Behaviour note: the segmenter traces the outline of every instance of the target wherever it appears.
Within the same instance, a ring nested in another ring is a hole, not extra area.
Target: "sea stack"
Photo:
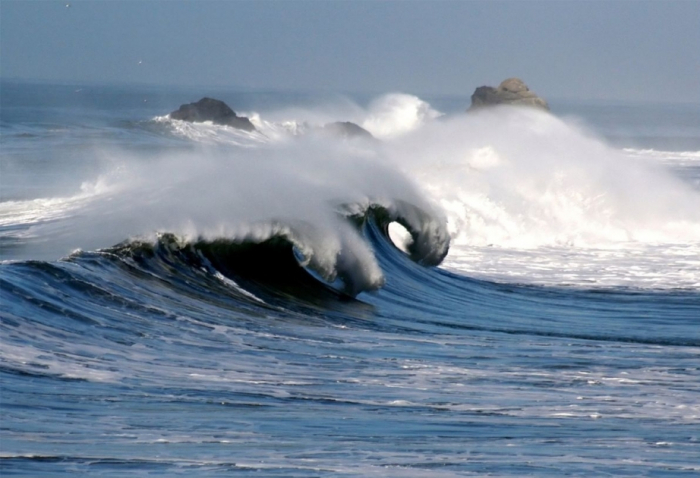
[[[339,121],[337,122],[329,123],[321,127],[323,131],[342,138],[347,139],[363,138],[364,139],[375,140],[374,136],[367,130],[352,122],[343,122]]]
[[[254,126],[247,117],[238,117],[235,112],[224,102],[219,100],[206,97],[194,103],[181,105],[179,109],[170,113],[169,118],[191,122],[200,122],[211,121],[216,124],[229,126],[251,132],[256,130]]]
[[[471,105],[469,110],[472,110],[484,107],[498,105],[507,105],[526,106],[549,110],[547,102],[532,92],[522,80],[518,78],[510,78],[505,80],[496,88],[489,86],[482,86],[477,88],[471,97]]]

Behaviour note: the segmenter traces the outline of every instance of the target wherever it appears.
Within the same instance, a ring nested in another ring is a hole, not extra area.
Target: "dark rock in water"
[[[239,117],[227,104],[222,101],[205,97],[195,103],[181,105],[179,109],[170,113],[170,118],[191,122],[199,122],[212,121],[214,124],[225,125],[248,131],[255,131],[256,129],[247,117]]]
[[[323,131],[347,139],[361,138],[370,139],[375,139],[373,135],[370,132],[356,124],[351,122],[332,122],[334,123],[329,123],[323,126]]]
[[[531,91],[523,81],[517,78],[511,78],[503,81],[497,88],[486,86],[482,86],[477,88],[471,98],[472,103],[469,109],[471,110],[483,107],[502,104],[534,107],[549,110],[547,102]]]

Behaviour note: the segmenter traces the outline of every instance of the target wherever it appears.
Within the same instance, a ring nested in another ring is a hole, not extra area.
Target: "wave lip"
[[[391,223],[397,223],[404,227],[409,236],[403,245],[393,244],[400,249],[405,249],[405,251],[414,262],[426,266],[437,266],[443,261],[449,252],[450,238],[446,221],[431,215],[423,209],[405,201],[399,200],[388,206],[373,205],[369,210],[371,218],[376,221],[385,238],[393,243],[389,229]]]
[[[160,261],[179,263],[181,267],[196,269],[204,268],[227,279],[247,290],[243,283],[257,290],[273,290],[277,295],[281,291],[295,296],[330,292],[353,298],[363,292],[378,290],[385,284],[385,277],[377,261],[376,252],[369,243],[365,230],[370,223],[382,231],[385,241],[391,243],[388,232],[389,225],[394,222],[404,225],[412,237],[406,252],[413,261],[424,266],[436,266],[444,259],[449,249],[449,237],[445,221],[408,202],[398,200],[391,203],[346,204],[339,208],[339,214],[331,229],[327,225],[301,221],[280,220],[259,222],[238,228],[237,233],[218,237],[183,238],[171,233],[160,233],[153,242],[139,240],[127,242],[103,251],[138,260],[156,257]]]

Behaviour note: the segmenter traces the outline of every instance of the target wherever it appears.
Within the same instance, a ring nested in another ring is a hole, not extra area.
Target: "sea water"
[[[392,93],[372,95],[37,84],[3,81],[1,90],[0,237],[1,400],[0,471],[15,476],[446,476],[697,476],[700,466],[700,117],[699,106],[551,101],[552,113],[506,107],[465,113],[470,99]],[[193,124],[169,119],[168,112],[206,95],[221,99],[254,122],[256,133],[206,123]],[[325,135],[320,127],[332,121],[352,121],[373,133],[374,141]]]

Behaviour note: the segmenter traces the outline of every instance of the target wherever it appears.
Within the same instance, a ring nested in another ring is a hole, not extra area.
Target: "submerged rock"
[[[504,104],[510,105],[529,106],[549,110],[547,102],[531,91],[523,81],[517,78],[510,78],[505,80],[496,88],[488,86],[482,86],[477,88],[471,98],[471,105],[469,109],[471,110],[483,107]]]
[[[373,135],[370,132],[356,124],[351,122],[341,122],[339,121],[326,124],[322,128],[324,132],[347,139],[363,138],[368,139],[375,139]]]
[[[191,122],[200,122],[211,121],[216,124],[229,126],[247,131],[255,131],[256,129],[247,117],[240,117],[223,101],[206,97],[194,103],[181,105],[179,109],[170,113],[169,118]]]

